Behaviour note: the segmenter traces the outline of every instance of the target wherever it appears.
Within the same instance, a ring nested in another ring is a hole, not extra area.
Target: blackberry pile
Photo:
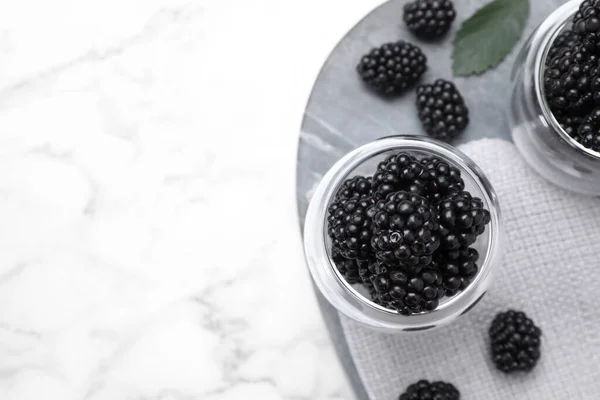
[[[399,400],[460,400],[460,393],[454,385],[442,381],[432,382],[426,380],[422,380],[409,386],[406,390],[406,392],[400,395]]]
[[[594,0],[586,0],[580,6],[578,11],[574,17],[571,28],[561,33],[554,41],[547,55],[544,77],[544,88],[546,97],[552,112],[567,134],[586,147],[595,151],[600,151],[600,123],[598,116],[600,112],[600,1]]]
[[[491,325],[489,331],[491,342],[491,346],[492,358],[497,368],[503,372],[508,373],[519,371],[529,371],[534,368],[540,357],[541,331],[525,313],[512,310],[496,315]]]
[[[328,233],[331,239],[332,260],[348,283],[365,286],[375,303],[405,315],[435,310],[444,296],[453,296],[468,287],[478,271],[478,252],[471,247],[490,221],[490,212],[485,209],[482,201],[464,190],[465,184],[458,169],[435,157],[418,158],[408,153],[402,152],[390,156],[380,163],[373,177],[358,176],[347,180],[340,186],[328,210]]]

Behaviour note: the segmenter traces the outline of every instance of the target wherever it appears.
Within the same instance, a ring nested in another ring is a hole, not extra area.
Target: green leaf
[[[529,0],[495,0],[480,9],[462,24],[454,42],[453,61],[453,72],[455,76],[468,76],[474,74],[479,74],[499,64],[511,50],[518,41],[523,32],[529,13]]]

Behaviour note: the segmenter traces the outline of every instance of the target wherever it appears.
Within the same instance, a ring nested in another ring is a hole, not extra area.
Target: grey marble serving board
[[[416,114],[414,90],[407,92],[404,96],[391,100],[382,98],[366,88],[358,78],[355,68],[362,55],[382,43],[404,39],[419,45],[428,58],[428,70],[421,82],[431,82],[439,78],[452,79],[459,88],[466,100],[471,113],[471,122],[466,132],[452,144],[459,145],[468,141],[485,137],[511,139],[505,116],[510,90],[510,72],[517,54],[517,48],[496,68],[480,76],[465,78],[452,78],[451,69],[452,39],[461,22],[488,1],[484,0],[456,0],[457,18],[453,29],[445,39],[435,43],[429,43],[416,40],[407,30],[402,21],[402,9],[407,0],[393,0],[384,4],[365,17],[339,42],[324,65],[318,77],[306,108],[299,141],[297,172],[297,201],[300,225],[303,225],[308,203],[308,197],[325,172],[343,155],[363,144],[381,137],[402,134],[422,135],[423,131]],[[317,291],[317,297],[334,344],[359,400],[369,400],[348,350],[337,312]],[[525,34],[520,43],[555,9],[567,1],[561,0],[530,0],[531,10]]]

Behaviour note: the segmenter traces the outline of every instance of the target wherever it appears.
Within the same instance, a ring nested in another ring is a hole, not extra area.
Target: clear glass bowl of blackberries
[[[514,142],[530,165],[542,176],[565,189],[589,195],[600,195],[600,0],[573,0],[560,7],[539,26],[523,47],[514,66],[512,76],[513,90],[508,115]]]
[[[426,330],[450,322],[473,307],[485,293],[498,260],[500,237],[500,213],[497,198],[489,181],[473,161],[454,147],[436,140],[419,136],[396,136],[376,140],[353,151],[337,162],[324,177],[313,194],[305,222],[305,252],[310,272],[319,290],[332,305],[350,318],[375,328],[393,332]]]

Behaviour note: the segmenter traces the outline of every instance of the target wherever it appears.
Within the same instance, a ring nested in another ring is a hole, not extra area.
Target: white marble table
[[[300,2],[223,0],[193,1],[144,0],[56,1],[26,0],[0,3],[0,291],[0,399],[15,400],[110,400],[347,399],[351,396],[319,314],[302,257],[294,197],[297,136],[304,107],[313,82],[330,49],[357,20],[381,1],[365,0],[361,2],[306,0]]]

